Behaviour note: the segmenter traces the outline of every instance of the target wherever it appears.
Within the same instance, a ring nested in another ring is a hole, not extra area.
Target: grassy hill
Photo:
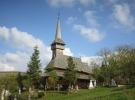
[[[70,94],[68,95],[63,93],[51,92],[47,92],[45,96],[42,98],[37,100],[135,100],[135,88],[126,89],[124,88],[97,88],[95,89],[90,90],[86,89],[83,89],[76,93]]]

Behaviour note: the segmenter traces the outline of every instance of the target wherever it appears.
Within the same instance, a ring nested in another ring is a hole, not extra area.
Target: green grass
[[[68,95],[64,92],[59,93],[57,92],[51,91],[47,92],[43,98],[37,99],[40,100],[135,100],[135,88],[130,89],[122,88],[123,89],[119,88],[121,89],[115,88],[97,88],[90,90],[86,89],[82,89],[80,90],[76,93],[68,94]]]

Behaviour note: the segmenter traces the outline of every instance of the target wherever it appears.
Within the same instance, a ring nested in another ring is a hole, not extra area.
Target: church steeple
[[[56,31],[55,40],[60,39],[61,39],[61,32],[60,19],[60,15],[58,14],[57,25],[56,27]]]
[[[58,15],[57,23],[56,28],[56,30],[55,39],[51,45],[52,55],[52,59],[53,59],[58,55],[63,55],[63,51],[65,47],[64,48],[65,44],[64,41],[62,39],[61,32],[60,19],[60,15]]]

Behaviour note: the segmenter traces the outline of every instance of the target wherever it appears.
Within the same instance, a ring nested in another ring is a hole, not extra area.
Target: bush
[[[8,99],[9,100],[14,100],[14,95],[11,95],[7,97]]]
[[[44,96],[44,92],[38,92],[38,98],[40,98]]]

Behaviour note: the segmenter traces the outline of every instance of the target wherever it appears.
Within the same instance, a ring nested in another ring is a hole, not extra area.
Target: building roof
[[[57,55],[54,59],[53,58],[47,66],[46,69],[51,68],[67,69],[68,65],[68,60],[67,60],[69,56],[63,55]],[[91,73],[92,71],[90,67],[90,65],[89,67],[87,63],[83,63],[80,58],[72,57],[75,64],[76,65],[76,69],[78,72]]]
[[[63,40],[62,39],[61,32],[61,28],[59,14],[58,16],[56,29],[55,39],[53,43],[56,43],[65,44]]]
[[[56,32],[55,39],[61,39],[61,29],[59,15],[57,21]]]
[[[55,44],[56,43],[65,45],[64,41],[62,39],[58,39],[58,38],[54,40],[52,44]]]

